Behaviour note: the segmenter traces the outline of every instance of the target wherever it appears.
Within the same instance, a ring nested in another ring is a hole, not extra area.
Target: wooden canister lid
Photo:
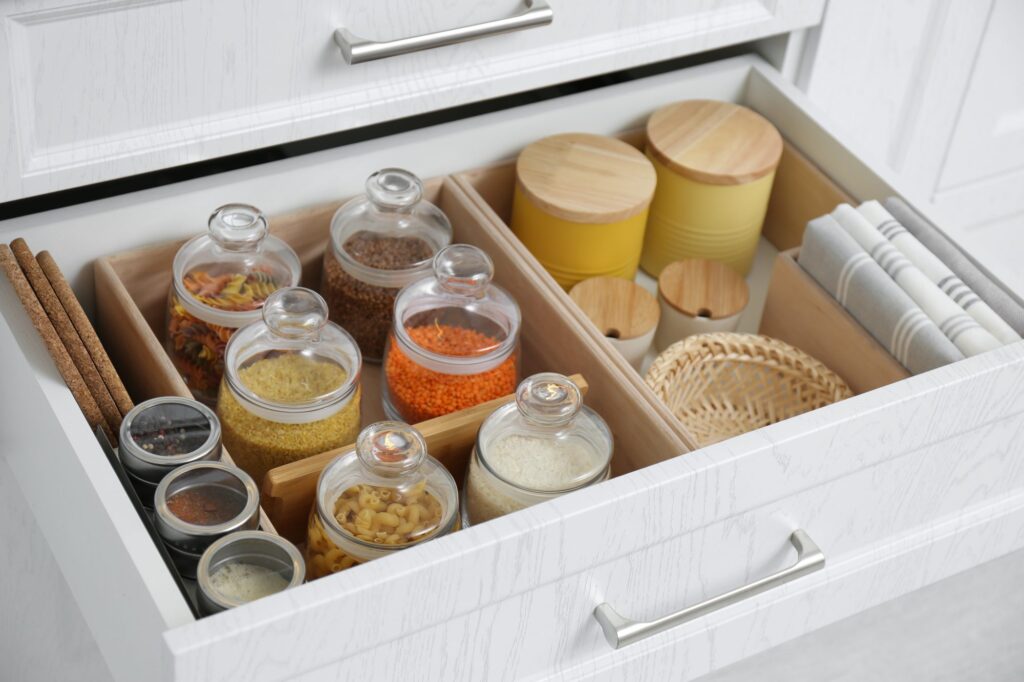
[[[782,136],[768,120],[748,108],[726,102],[709,100],[687,100],[662,107],[649,118],[647,128],[648,149],[657,160],[678,174],[702,183],[720,185],[737,185],[754,181],[773,171],[778,164],[783,148]]]
[[[585,133],[565,133],[544,138],[529,145],[520,153],[516,165],[517,184],[526,197],[547,214],[573,222],[588,224],[604,224],[622,221],[645,210],[652,199],[656,183],[656,174],[652,164],[641,151],[618,139]]]
[[[656,298],[644,288],[632,281],[615,277],[595,277],[578,282],[571,290],[569,295],[572,299],[605,336],[625,340],[639,337],[657,327],[660,316],[660,311]]]
[[[715,319],[730,317],[742,311],[748,303],[749,293],[747,283],[741,275],[726,265],[717,261],[701,259],[687,259],[671,263],[663,269],[658,278],[658,291],[662,298],[672,307],[688,316]]]

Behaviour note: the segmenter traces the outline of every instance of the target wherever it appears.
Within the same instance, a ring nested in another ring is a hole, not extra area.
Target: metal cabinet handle
[[[596,607],[593,615],[600,625],[609,644],[617,649],[705,615],[801,577],[825,567],[825,556],[804,530],[796,529],[789,538],[797,553],[797,560],[793,565],[776,573],[744,586],[650,622],[641,622],[624,618],[607,603],[603,603]]]
[[[550,24],[553,20],[553,10],[545,0],[524,0],[525,7],[522,12],[513,16],[472,25],[389,41],[375,41],[359,37],[344,27],[335,30],[334,38],[347,64],[356,64],[481,38]]]

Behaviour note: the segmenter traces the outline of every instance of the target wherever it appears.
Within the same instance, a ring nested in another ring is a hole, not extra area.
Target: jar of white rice
[[[469,465],[464,496],[463,525],[477,524],[536,504],[607,479],[613,450],[613,437],[604,420],[595,412],[583,404],[581,393],[575,384],[565,376],[554,373],[540,373],[525,379],[517,389],[515,402],[500,407],[483,421]]]

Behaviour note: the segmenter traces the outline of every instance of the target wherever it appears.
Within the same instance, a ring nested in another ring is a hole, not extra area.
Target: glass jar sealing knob
[[[541,373],[530,376],[519,384],[515,396],[517,407],[526,419],[535,423],[545,425],[559,425],[568,423],[578,414],[582,405],[582,396],[577,386],[566,376],[555,373]]]
[[[360,432],[356,445],[356,451],[363,464],[376,473],[383,476],[396,476],[415,469],[421,465],[427,452],[426,442],[418,430],[405,423],[393,421],[382,421],[368,426]]]
[[[393,210],[411,207],[420,201],[422,197],[422,184],[417,176],[406,170],[394,168],[388,168],[376,172],[369,176],[365,186],[367,194],[373,204],[380,208]]]
[[[328,306],[320,295],[309,289],[301,287],[291,287],[277,290],[266,299],[262,312],[264,322],[273,333],[284,338],[318,340],[320,332],[328,320]]]
[[[242,204],[228,204],[217,209],[211,216],[208,223],[209,232],[214,241],[221,247],[227,250],[238,251],[254,250],[266,236],[268,229],[267,222],[261,211],[253,206]]]
[[[435,256],[433,267],[435,277],[444,289],[455,294],[477,298],[483,297],[493,276],[494,270],[492,261],[484,251],[474,246],[465,244],[454,244],[443,249]]]

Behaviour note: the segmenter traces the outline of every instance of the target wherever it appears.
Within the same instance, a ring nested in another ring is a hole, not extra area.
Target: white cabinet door
[[[176,166],[364,126],[703,51],[809,26],[819,21],[825,0],[700,0],[684,2],[596,3],[589,0],[549,0],[555,20],[549,25],[361,64],[347,65],[332,37],[342,26],[364,38],[385,41],[489,22],[525,12],[524,0],[442,0],[427,2],[400,0],[116,0],[23,0],[0,7],[4,28],[0,38],[0,202]]]
[[[935,194],[935,203],[955,221],[966,226],[977,225],[1010,215],[1024,213],[1024,42],[1020,39],[1024,26],[1024,4],[1016,0],[995,0],[977,58]],[[1017,222],[1019,232],[1024,232],[1024,214]]]

